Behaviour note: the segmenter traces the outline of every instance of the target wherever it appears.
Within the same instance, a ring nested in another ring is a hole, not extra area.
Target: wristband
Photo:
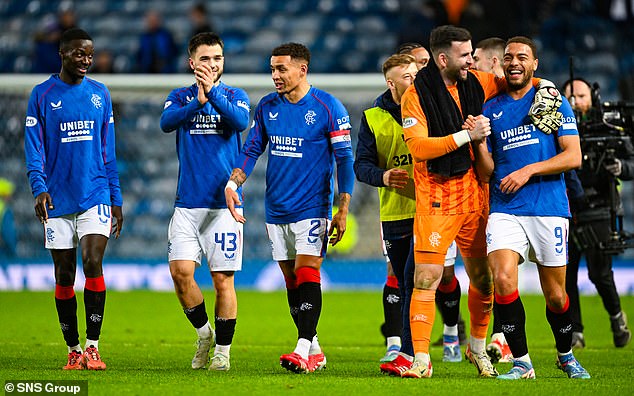
[[[228,188],[232,190],[232,191],[236,191],[238,187],[236,183],[233,180],[229,180],[226,185],[225,188],[225,189]]]
[[[460,147],[472,141],[468,131],[466,130],[460,130],[462,131],[457,132],[452,135],[456,144]]]

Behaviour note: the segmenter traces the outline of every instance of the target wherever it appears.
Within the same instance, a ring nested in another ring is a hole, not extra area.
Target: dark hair
[[[272,50],[272,56],[290,56],[292,60],[302,60],[306,61],[307,66],[310,62],[310,58],[311,56],[310,51],[304,44],[290,42],[281,45],[277,47]]]
[[[423,47],[420,43],[414,42],[408,42],[400,45],[397,49],[396,53],[399,54],[410,54],[412,50],[419,48],[423,48]]]
[[[497,52],[503,55],[505,49],[506,43],[504,40],[498,37],[491,37],[480,41],[476,44],[475,48],[480,48],[483,50],[492,50]]]
[[[76,40],[88,40],[92,41],[91,36],[87,32],[82,29],[78,28],[72,28],[63,32],[60,39],[60,48],[67,46],[71,41]]]
[[[453,42],[465,42],[471,40],[471,35],[469,31],[465,29],[451,25],[445,25],[434,28],[431,32],[430,37],[430,48],[435,57],[439,53],[447,50],[451,47]]]
[[[407,54],[394,54],[389,57],[382,65],[382,71],[385,76],[388,71],[392,68],[398,66],[405,65],[409,65],[417,62],[414,56]]]
[[[199,46],[204,45],[210,45],[208,46],[219,45],[224,50],[224,44],[222,40],[219,35],[213,32],[203,32],[195,35],[190,39],[188,46],[188,54],[191,56],[196,50]]]
[[[207,14],[207,10],[206,7],[204,3],[196,3],[192,8],[192,10],[206,15]]]
[[[506,45],[507,46],[512,43],[517,43],[524,44],[530,47],[532,52],[535,59],[538,59],[537,50],[536,44],[530,38],[523,36],[516,36],[507,40]]]

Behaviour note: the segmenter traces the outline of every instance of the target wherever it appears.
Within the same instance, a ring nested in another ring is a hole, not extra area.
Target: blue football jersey
[[[226,182],[230,176],[241,146],[241,132],[247,128],[249,120],[249,98],[244,90],[230,87],[221,82],[213,87],[208,94],[209,101],[202,107],[197,99],[198,87],[194,85],[173,90],[169,95],[165,103],[160,122],[162,130],[166,132],[176,131],[176,149],[180,165],[179,170],[175,206],[187,208],[209,208],[213,209],[226,208],[224,189]]]
[[[558,154],[560,150],[557,140],[558,136],[579,135],[574,114],[568,101],[562,97],[562,104],[559,110],[563,116],[562,124],[556,134],[547,134],[539,130],[531,121],[528,115],[536,91],[533,87],[523,98],[515,100],[507,94],[500,95],[484,104],[483,114],[491,120],[492,133],[487,139],[488,149],[492,154],[495,166],[490,182],[490,213],[497,212],[523,216],[547,216],[570,217],[570,213],[563,173],[554,175],[534,176],[514,194],[503,193],[499,188],[501,180],[511,173],[529,164],[547,160]]]
[[[336,161],[339,193],[351,193],[354,182],[353,159],[350,137],[350,125],[348,112],[338,99],[321,90],[311,87],[308,93],[298,103],[291,103],[282,95],[272,93],[262,98],[256,109],[253,123],[236,166],[249,175],[257,159],[264,151],[268,144],[268,162],[266,172],[266,192],[265,196],[266,222],[274,224],[285,224],[311,218],[331,218],[331,208],[334,192],[334,166]]]
[[[33,88],[29,101],[26,115],[25,138],[25,151],[27,172],[34,198],[43,192],[49,192],[55,208],[48,210],[49,217],[57,217],[83,211],[99,204],[122,206],[122,201],[115,152],[115,140],[114,123],[110,93],[103,84],[89,78],[85,77],[80,84],[70,85],[63,82],[56,73],[46,81]]]

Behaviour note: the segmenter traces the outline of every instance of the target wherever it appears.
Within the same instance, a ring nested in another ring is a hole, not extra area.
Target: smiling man
[[[495,299],[498,306],[497,313],[506,339],[514,357],[511,370],[497,378],[511,380],[536,378],[528,351],[525,329],[525,311],[518,292],[518,264],[529,260],[536,263],[547,308],[546,315],[555,339],[559,367],[571,378],[591,378],[571,352],[572,324],[565,286],[569,208],[563,172],[581,166],[581,151],[575,117],[567,100],[560,101],[559,114],[563,121],[556,133],[546,133],[539,129],[527,115],[536,94],[531,80],[538,66],[535,43],[525,37],[519,36],[508,39],[503,59],[503,68],[508,85],[507,92],[486,103],[481,116],[467,120],[468,127],[475,127],[477,118],[491,120],[492,133],[487,139],[487,152],[481,151],[478,157],[478,171],[482,178],[490,179],[490,213],[487,226],[487,252],[495,283]],[[477,148],[483,151],[484,143]]]
[[[415,264],[414,287],[410,309],[410,321],[415,357],[412,367],[400,375],[404,377],[427,378],[432,377],[432,367],[429,355],[429,343],[435,316],[435,295],[442,276],[446,253],[451,243],[455,239],[462,255],[471,283],[468,294],[471,329],[471,340],[466,355],[477,368],[481,376],[492,377],[498,374],[485,353],[485,341],[493,298],[492,278],[487,265],[485,237],[487,194],[472,165],[473,153],[470,142],[480,143],[490,131],[488,120],[480,119],[476,128],[468,131],[462,127],[467,115],[480,115],[484,99],[492,97],[502,89],[505,81],[492,74],[469,70],[473,64],[470,32],[464,29],[446,25],[433,29],[430,39],[432,58],[427,67],[419,71],[413,85],[408,88],[401,100],[404,137],[415,162],[414,175],[416,190],[416,215],[414,223],[414,258]]]
[[[208,363],[211,346],[217,343],[208,370],[225,371],[230,370],[230,349],[235,331],[237,312],[237,298],[234,283],[234,273],[242,267],[242,224],[235,222],[226,206],[224,187],[240,151],[241,133],[249,124],[249,98],[244,90],[228,86],[220,81],[224,68],[223,42],[217,34],[205,31],[192,37],[188,44],[189,63],[194,75],[194,84],[173,90],[166,100],[161,118],[161,129],[167,133],[176,132],[176,146],[180,165],[174,213],[168,228],[168,255],[170,270],[176,293],[186,316],[198,333],[197,349],[191,365],[193,369],[202,369]],[[214,329],[209,321],[202,292],[194,278],[195,269],[201,265],[203,254],[207,260],[215,290]]]
[[[245,218],[233,208],[241,203],[236,189],[243,184],[263,152],[269,145],[266,175],[266,229],[271,243],[273,259],[277,261],[285,278],[290,312],[298,331],[298,340],[294,352],[280,356],[281,366],[296,373],[308,373],[325,367],[326,359],[318,343],[316,330],[321,311],[322,301],[320,278],[320,268],[325,256],[329,235],[332,246],[338,243],[344,235],[348,210],[354,183],[353,160],[348,112],[337,98],[310,85],[307,80],[311,53],[303,44],[287,43],[275,48],[270,59],[271,73],[276,92],[267,95],[261,99],[256,109],[253,124],[225,190],[227,204],[237,222],[245,222]],[[332,205],[334,194],[335,162],[339,197],[338,210],[331,222]]]
[[[35,198],[35,212],[43,226],[46,248],[50,251],[55,269],[55,300],[60,326],[68,348],[68,362],[64,370],[104,370],[107,366],[101,359],[98,349],[98,344],[104,313],[106,292],[102,262],[109,236],[113,231],[118,239],[123,224],[122,201],[115,152],[114,123],[110,93],[103,84],[85,76],[92,63],[94,51],[92,38],[83,30],[75,28],[62,33],[59,52],[62,60],[62,71],[33,88],[26,114],[25,143],[26,166],[32,191]],[[83,352],[79,342],[77,315],[77,303],[74,291],[77,245],[81,247],[83,273],[86,279],[84,290],[84,301],[86,317],[86,343]]]

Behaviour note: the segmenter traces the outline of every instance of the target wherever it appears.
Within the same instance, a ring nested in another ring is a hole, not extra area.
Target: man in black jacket
[[[574,220],[571,224],[570,235],[574,238],[574,242],[569,244],[569,262],[566,275],[566,287],[570,300],[570,308],[573,321],[573,334],[572,345],[575,349],[585,347],[577,281],[577,274],[581,256],[585,254],[589,278],[595,286],[610,317],[613,340],[616,347],[625,347],[631,341],[631,332],[628,327],[626,314],[621,309],[620,298],[614,280],[612,268],[612,253],[603,251],[598,244],[613,232],[610,209],[612,204],[609,199],[611,189],[619,182],[614,179],[629,180],[634,179],[634,148],[629,140],[624,139],[625,144],[613,160],[590,163],[584,160],[581,170],[576,171],[583,186],[584,196],[580,199],[571,199],[571,208]],[[592,87],[583,78],[565,82],[562,90],[578,113],[579,123],[579,132],[582,137],[592,129],[594,115],[601,113],[593,99]],[[615,206],[617,213],[623,211],[617,191]]]

